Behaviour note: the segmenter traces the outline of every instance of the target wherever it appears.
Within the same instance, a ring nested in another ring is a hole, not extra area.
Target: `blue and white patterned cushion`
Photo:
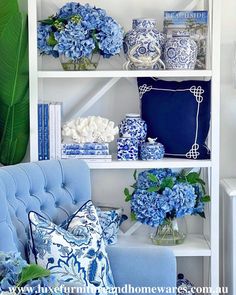
[[[31,236],[34,254],[36,263],[50,270],[57,278],[60,283],[69,283],[74,286],[81,287],[89,287],[110,288],[114,287],[114,282],[107,254],[105,250],[105,245],[102,237],[102,233],[95,207],[90,200],[86,204],[73,215],[68,224],[68,230],[56,225],[35,212],[30,212],[29,216]]]

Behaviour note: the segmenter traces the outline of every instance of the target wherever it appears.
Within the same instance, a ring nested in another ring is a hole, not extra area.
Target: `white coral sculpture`
[[[118,133],[118,127],[115,127],[115,123],[99,116],[91,116],[87,117],[82,117],[69,121],[65,123],[62,129],[62,134],[64,142],[69,139],[77,143],[95,142],[102,143],[106,142],[108,143],[113,141]]]

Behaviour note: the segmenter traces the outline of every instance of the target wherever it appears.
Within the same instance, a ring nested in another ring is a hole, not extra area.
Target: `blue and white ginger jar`
[[[138,160],[139,152],[139,143],[138,139],[129,137],[122,137],[117,139],[117,158],[118,160],[127,161],[134,161]]]
[[[165,65],[167,70],[194,70],[197,60],[198,48],[197,44],[190,36],[189,32],[187,31],[179,31],[173,33],[171,38],[168,39],[165,45],[164,52],[164,59]]]
[[[141,160],[151,161],[154,160],[158,160],[163,159],[165,152],[165,150],[163,144],[156,142],[156,139],[154,139],[148,138],[148,142],[142,143],[140,149],[140,156]]]
[[[162,61],[161,62],[161,57],[166,39],[166,36],[157,29],[157,21],[154,19],[143,18],[133,19],[133,24],[132,29],[125,35],[124,42],[124,51],[128,60],[126,69],[135,69],[139,70],[146,69],[159,69],[165,67]]]
[[[188,279],[184,278],[184,275],[180,273],[179,275],[178,273],[177,282],[177,295],[185,294],[194,295],[195,295],[195,292],[192,292],[194,286]]]
[[[140,115],[138,114],[127,114],[125,119],[121,121],[120,125],[119,126],[119,136],[122,137],[126,137],[127,135],[131,138],[134,138],[138,140],[139,142],[140,143],[145,142],[147,135],[147,125],[145,121],[141,119]]]

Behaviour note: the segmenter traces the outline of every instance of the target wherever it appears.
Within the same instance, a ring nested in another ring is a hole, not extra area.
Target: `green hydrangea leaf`
[[[21,286],[27,282],[31,280],[37,279],[45,277],[47,277],[50,275],[50,271],[40,266],[35,264],[32,264],[24,268],[23,269],[21,275],[20,280],[17,285],[20,286]]]
[[[137,221],[137,220],[136,216],[134,212],[131,212],[130,217],[131,217],[131,221]]]
[[[131,201],[132,195],[130,193],[128,188],[125,188],[124,191],[124,195],[126,196],[125,201],[127,202]]]
[[[160,187],[149,187],[147,191],[150,192],[158,192],[160,189]]]
[[[149,173],[148,175],[148,179],[153,182],[158,182],[158,178],[153,174]]]
[[[205,196],[201,198],[201,201],[205,203],[212,201],[211,200],[210,196],[209,195],[205,195]]]

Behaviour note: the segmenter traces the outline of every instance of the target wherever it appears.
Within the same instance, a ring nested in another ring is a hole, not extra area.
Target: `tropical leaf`
[[[18,12],[18,2],[15,0],[10,0],[12,1],[6,0],[1,0],[0,3],[0,36],[12,15]]]
[[[9,19],[8,23],[4,28],[0,37],[0,139],[0,162],[5,165],[13,164],[21,162],[25,154],[28,142],[29,130],[29,119],[28,80],[28,48],[27,25],[27,18],[25,14],[16,12]]]

